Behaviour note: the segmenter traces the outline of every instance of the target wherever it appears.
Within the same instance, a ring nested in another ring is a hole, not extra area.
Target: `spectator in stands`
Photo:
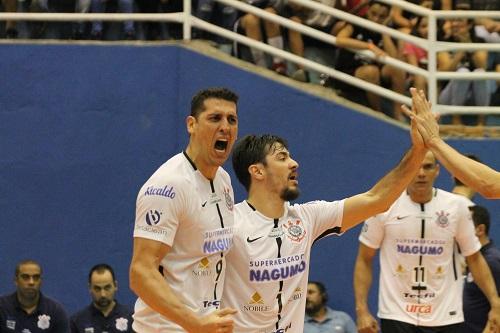
[[[358,53],[354,54],[346,49],[369,50],[377,57],[383,57],[388,55],[394,58],[400,58],[395,43],[389,35],[376,32],[360,27],[348,24],[337,34],[337,46],[340,47],[337,68],[342,71],[361,79],[376,85],[388,82],[394,92],[403,93],[405,88],[405,72],[392,66],[386,65],[382,65],[378,62],[362,55]],[[365,18],[373,22],[384,25],[389,25],[390,21],[389,9],[388,5],[377,2],[371,2]],[[381,97],[371,92],[367,92],[367,98],[370,106],[377,111],[382,111]],[[397,119],[402,120],[402,116],[399,103],[394,103],[392,116]]]
[[[9,39],[17,38],[18,34],[18,32],[16,28],[16,21],[7,20],[6,22],[5,20],[5,37]],[[3,9],[3,11],[8,12],[16,12],[17,10],[17,0],[0,0],[0,5],[2,5]]]
[[[447,105],[464,105],[489,106],[491,96],[487,80],[450,80],[441,92],[439,96],[439,103]],[[477,72],[485,72],[487,67],[488,57],[488,52],[483,50],[472,51],[474,52],[460,50],[450,52],[446,51],[437,53],[438,71]],[[470,19],[464,18],[455,18],[451,20],[451,38],[446,41],[464,43],[480,42],[475,33],[473,27],[473,23]],[[477,124],[484,124],[484,116],[472,117],[472,120],[457,115],[452,118],[452,124],[462,124],[462,120],[472,124],[477,121]],[[470,9],[470,5],[465,2],[461,2],[456,5],[456,9],[462,10],[466,10]]]
[[[427,69],[428,59],[426,50],[415,45],[409,42],[404,42],[402,54],[406,62],[412,65],[426,69]],[[428,17],[418,17],[414,26],[412,29],[412,34],[418,37],[428,39]],[[418,75],[410,75],[410,84],[420,90],[427,91],[427,82],[425,77]]]
[[[270,45],[281,50],[285,50],[285,44],[281,27],[277,24],[266,20],[262,20],[254,14],[247,13],[238,19],[236,26],[238,32],[243,33],[248,37],[258,41],[265,41]],[[285,4],[280,0],[257,0],[250,3],[255,6],[262,8],[271,14],[280,15],[298,23],[303,23],[308,11],[296,4],[291,3]],[[304,45],[301,33],[288,28],[287,33],[287,37],[288,46],[293,54],[304,57]],[[273,55],[271,68],[277,73],[283,75],[288,75],[288,70],[286,62],[282,57]],[[266,56],[263,52],[254,48],[250,49],[254,63],[262,67],[268,67]],[[302,67],[298,64],[298,70],[291,76],[299,81],[308,81],[306,73]]]
[[[117,2],[117,8],[120,13],[133,13],[133,7],[134,3],[133,0],[91,0],[90,9],[92,13],[103,13],[109,10],[108,6],[113,5]],[[124,39],[131,40],[136,39],[136,32],[133,21],[123,21],[123,27]],[[103,25],[102,21],[93,21],[91,27],[91,39],[99,40],[103,39]]]
[[[166,23],[152,22],[147,21],[142,23],[144,34],[144,38],[148,40],[175,39],[182,39],[182,24],[171,22]],[[183,1],[156,0],[135,0],[136,4],[140,13],[168,13],[181,12],[183,9]]]
[[[238,11],[234,7],[222,4],[214,0],[198,0],[194,8],[194,14],[201,19],[210,23],[218,25],[225,29],[232,30],[235,22],[238,17]],[[195,29],[193,31],[193,38],[200,38],[204,39],[211,38],[208,33]],[[216,39],[219,37],[214,38]]]
[[[304,321],[304,328],[303,333],[320,333],[324,332],[337,333],[356,333],[357,331],[355,323],[347,313],[340,311],[335,311],[327,306],[328,296],[325,286],[321,282],[309,281],[308,283],[306,301],[306,315]]]
[[[452,188],[452,193],[458,194],[464,196],[470,200],[472,200],[476,192],[474,189],[466,185],[461,181],[457,178],[453,177],[454,182],[455,184],[453,190]],[[481,162],[479,158],[473,154],[464,154],[464,157],[465,156],[476,161]]]
[[[127,307],[117,302],[115,296],[118,287],[114,272],[111,266],[104,264],[98,264],[92,267],[89,273],[88,282],[89,289],[92,299],[92,303],[88,306],[73,315],[70,320],[71,333],[84,333],[93,332],[98,333],[102,332],[115,333],[124,332],[133,333],[132,326],[132,311]]]
[[[12,294],[0,297],[0,332],[5,333],[9,332],[52,333],[69,333],[69,322],[65,311],[59,303],[47,297],[41,293],[40,289],[42,281],[42,270],[40,264],[33,260],[23,260],[16,265],[14,280],[16,287],[16,291]]]
[[[464,285],[463,300],[463,307],[465,320],[462,333],[481,333],[485,327],[488,319],[488,313],[490,310],[490,305],[484,294],[475,283],[469,271]],[[481,244],[481,252],[489,267],[498,290],[500,290],[500,251],[489,238],[490,218],[488,210],[481,206],[477,206],[470,207],[475,228],[475,233]]]

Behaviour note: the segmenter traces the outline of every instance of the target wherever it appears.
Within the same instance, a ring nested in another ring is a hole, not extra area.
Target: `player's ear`
[[[248,170],[252,178],[254,178],[260,180],[263,178],[264,171],[261,164],[253,164],[249,166]]]

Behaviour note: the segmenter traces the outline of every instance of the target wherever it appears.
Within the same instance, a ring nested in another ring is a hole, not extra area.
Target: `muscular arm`
[[[475,282],[489,301],[491,308],[489,315],[490,325],[494,322],[497,327],[500,323],[500,300],[491,271],[484,258],[478,250],[476,253],[466,257],[467,264],[470,271],[471,272]]]
[[[356,195],[346,199],[344,209],[342,227],[344,231],[349,229],[370,217],[388,210],[393,203],[401,194],[405,189],[409,183],[415,176],[427,151],[419,147],[413,146],[397,166],[376,183],[369,191]]]
[[[491,199],[500,198],[500,173],[479,162],[473,160],[461,154],[439,138],[435,138],[429,142],[428,145],[430,149],[447,170],[455,177],[461,180],[465,184],[474,189],[485,197]]]
[[[216,311],[205,317],[199,317],[184,305],[166,282],[159,271],[160,263],[171,248],[161,242],[135,237],[132,261],[130,267],[130,287],[147,305],[160,314],[181,326],[189,332],[215,332],[220,327],[232,327],[233,323],[231,317],[226,315],[234,313],[234,311],[228,309]]]
[[[378,325],[375,319],[370,313],[367,300],[368,300],[368,295],[372,282],[373,275],[372,268],[373,259],[377,251],[361,243],[360,244],[358,254],[355,264],[353,282],[354,280],[354,287],[355,301],[357,320],[357,326],[360,333],[369,333],[378,331]]]
[[[411,112],[407,109],[403,109],[406,114],[412,119],[412,124],[418,127],[418,130],[425,142],[427,147],[431,150],[440,163],[453,174],[453,176],[459,179],[468,186],[474,189],[486,198],[500,198],[500,173],[483,164],[468,158],[462,155],[442,140],[439,135],[439,126],[434,115],[430,109],[430,105],[423,95],[423,92],[417,92],[415,88],[411,90],[415,112]]]
[[[145,303],[157,312],[182,326],[187,329],[190,324],[196,322],[197,318],[194,313],[184,306],[165,281],[159,270],[161,259],[170,251],[170,247],[160,242],[136,237],[134,240],[133,256],[130,268],[130,287]]]

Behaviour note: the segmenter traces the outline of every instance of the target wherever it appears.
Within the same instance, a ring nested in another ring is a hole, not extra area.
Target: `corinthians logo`
[[[445,228],[449,226],[449,222],[448,217],[450,214],[443,211],[439,211],[441,212],[436,212],[437,217],[436,222],[436,224],[440,227]]]
[[[244,311],[259,312],[263,312],[270,311],[271,307],[267,305],[265,305],[264,301],[261,295],[257,292],[255,292],[251,297],[247,305],[244,305],[243,308]]]
[[[301,242],[304,237],[305,237],[306,233],[306,231],[302,224],[301,220],[290,221],[290,219],[287,223],[283,224],[283,226],[286,231],[288,238],[296,242]]]
[[[198,277],[204,277],[209,276],[212,274],[212,270],[210,268],[210,262],[208,258],[204,257],[205,258],[201,259],[197,266],[197,269],[195,269],[192,271],[193,275],[197,276]]]

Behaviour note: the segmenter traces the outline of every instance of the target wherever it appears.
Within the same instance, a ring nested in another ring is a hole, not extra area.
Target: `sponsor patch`
[[[205,232],[204,237],[202,248],[203,253],[208,254],[212,254],[214,253],[227,251],[231,248],[233,241],[233,228],[232,227],[228,228],[221,228],[208,231]]]

